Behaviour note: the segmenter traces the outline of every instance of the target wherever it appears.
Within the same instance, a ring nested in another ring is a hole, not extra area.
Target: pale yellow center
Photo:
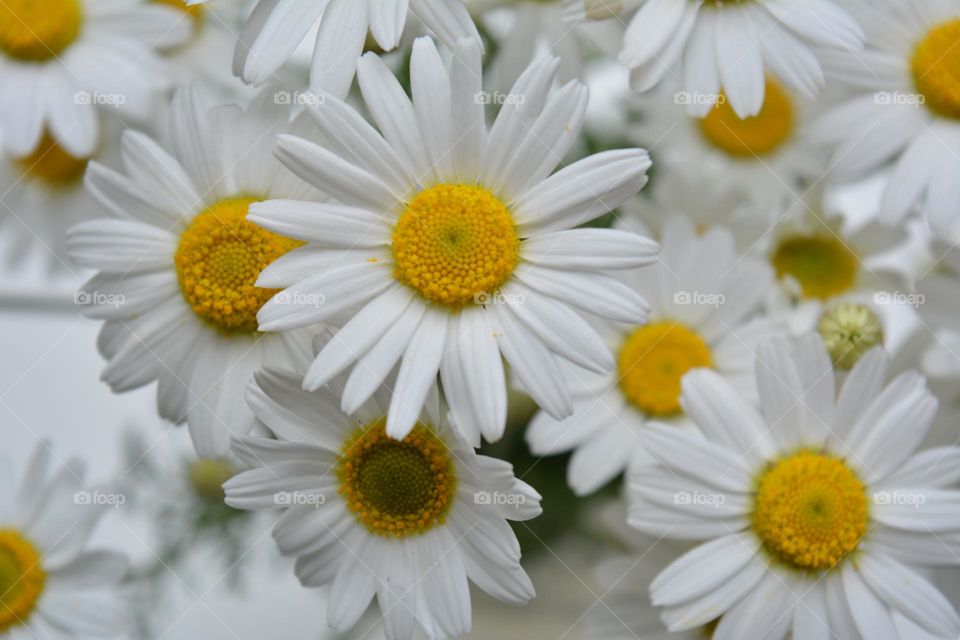
[[[28,176],[41,181],[52,187],[70,186],[79,183],[83,176],[87,167],[89,159],[75,157],[63,149],[48,132],[45,132],[38,146],[30,155],[15,159],[16,164],[20,170]]]
[[[798,282],[805,298],[828,299],[847,291],[855,285],[859,269],[859,260],[855,253],[837,238],[825,235],[790,236],[781,242],[772,255],[771,262],[779,278],[790,276]]]

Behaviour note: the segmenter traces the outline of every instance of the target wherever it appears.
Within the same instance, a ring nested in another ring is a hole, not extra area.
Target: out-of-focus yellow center
[[[657,416],[669,416],[680,412],[681,380],[690,369],[713,366],[712,356],[708,345],[698,334],[681,324],[664,321],[639,327],[627,338],[622,347],[618,358],[619,384],[624,394],[633,405],[646,413]]]
[[[282,255],[301,244],[297,241],[274,234],[246,220],[249,207],[258,198],[235,198],[220,201],[198,214],[181,234],[178,248],[174,259],[180,286],[185,299],[196,314],[209,323],[225,332],[255,332],[258,326],[256,315],[263,304],[276,294],[277,290],[256,287],[255,283],[262,270]]]
[[[482,186],[457,184],[438,184],[417,194],[399,218],[393,234],[394,275],[396,279],[410,286],[429,301],[455,308],[483,299],[481,295],[495,292],[512,273],[519,260],[519,240],[512,215],[504,203]]]
[[[859,260],[855,253],[838,239],[824,235],[790,236],[779,244],[770,259],[779,279],[789,275],[799,282],[804,298],[828,299],[847,291],[854,286],[859,270]]]
[[[191,18],[194,22],[195,26],[200,26],[204,18],[204,8],[202,4],[188,6],[184,0],[152,0],[154,3],[166,5],[181,11]]]
[[[773,557],[791,567],[811,571],[830,570],[857,548],[868,528],[868,501],[865,487],[858,477],[842,460],[818,452],[802,451],[772,464],[759,476],[751,525],[765,548]]]
[[[14,160],[19,169],[30,177],[41,180],[49,185],[54,187],[67,186],[78,183],[82,178],[89,162],[89,158],[76,158],[60,147],[49,133],[45,132],[36,149],[30,155]]]
[[[23,62],[42,62],[56,57],[75,41],[81,30],[83,18],[80,0],[1,0],[0,5],[0,50],[8,56]]]
[[[960,43],[960,18],[955,18],[940,24],[931,29],[915,48],[911,64],[913,74],[917,90],[924,96],[926,106],[938,114],[949,118],[960,119]]]
[[[767,78],[765,100],[759,114],[742,120],[732,108],[725,96],[698,124],[705,139],[712,145],[730,155],[741,158],[750,158],[767,155],[777,151],[788,141],[794,132],[795,122],[794,106],[791,97],[776,81]]]
[[[12,627],[24,624],[32,613],[43,591],[46,578],[46,574],[41,565],[41,557],[36,548],[17,531],[12,529],[0,529],[0,635]]]
[[[391,439],[385,432],[385,418],[356,430],[347,438],[337,468],[341,494],[350,510],[361,524],[371,532],[382,536],[400,538],[421,534],[445,522],[456,488],[456,475],[453,461],[447,447],[426,425],[418,424],[404,440]]]

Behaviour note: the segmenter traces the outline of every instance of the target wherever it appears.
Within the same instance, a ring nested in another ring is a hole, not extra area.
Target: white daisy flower
[[[157,47],[173,46],[183,41],[189,33],[189,21],[180,13],[161,5],[103,0],[5,0],[0,6],[0,83],[4,88],[0,103],[0,129],[6,151],[17,158],[37,153],[47,139],[55,141],[66,153],[78,158],[91,157],[99,141],[97,107],[112,108],[132,117],[145,119],[151,112],[153,98],[168,85],[168,71],[153,49]]]
[[[92,501],[93,493],[83,488],[81,465],[72,459],[53,469],[50,452],[44,442],[35,447],[18,485],[7,460],[0,469],[0,638],[14,640],[72,637],[114,637],[128,626],[127,606],[118,593],[119,584],[127,572],[127,559],[120,554],[102,550],[86,551],[89,539],[106,507]]]
[[[960,74],[960,61],[954,48],[960,36],[960,7],[956,3],[936,0],[881,0],[872,3],[850,2],[868,35],[868,49],[855,56],[832,55],[828,71],[860,93],[827,113],[813,129],[817,140],[835,148],[835,175],[840,180],[854,179],[887,164],[893,164],[882,203],[882,214],[888,222],[900,222],[916,207],[922,207],[933,229],[951,231],[960,217],[960,184],[955,177],[960,173],[960,92],[957,79]]]
[[[316,389],[353,365],[342,399],[343,411],[353,413],[401,361],[387,427],[391,436],[401,438],[409,433],[438,371],[457,427],[471,444],[498,439],[505,429],[507,397],[501,353],[532,398],[558,420],[574,409],[557,365],[559,357],[601,373],[615,367],[606,345],[581,316],[584,311],[626,322],[643,322],[646,303],[607,272],[637,267],[655,261],[657,244],[636,234],[606,229],[569,229],[618,206],[643,186],[650,163],[643,149],[617,150],[591,156],[549,175],[577,138],[587,101],[587,88],[575,81],[554,90],[557,59],[539,58],[524,72],[488,133],[481,96],[479,44],[465,38],[457,44],[449,74],[429,37],[416,40],[411,61],[413,103],[377,56],[368,53],[359,61],[357,78],[379,132],[347,105],[328,94],[309,108],[325,139],[319,145],[291,136],[279,136],[280,160],[305,180],[339,200],[339,204],[275,201],[253,205],[249,219],[266,228],[311,243],[273,264],[258,281],[262,287],[288,287],[282,296],[267,303],[258,314],[261,330],[281,331],[321,321],[344,311],[358,309],[317,357],[303,382],[306,389]],[[326,300],[324,305],[296,304],[296,300]]]
[[[705,167],[696,173],[670,170],[658,175],[650,190],[624,204],[621,208],[623,218],[636,220],[646,229],[650,229],[652,237],[662,237],[666,225],[675,215],[688,218],[700,234],[714,228],[726,228],[733,234],[737,251],[742,253],[753,249],[769,228],[769,214],[750,203],[746,194],[728,181],[729,173]]]
[[[700,237],[690,219],[674,215],[665,222],[660,258],[654,268],[636,271],[625,278],[629,286],[650,302],[649,324],[618,325],[608,330],[608,343],[617,357],[617,369],[601,375],[571,368],[568,380],[574,405],[573,416],[560,420],[542,411],[531,421],[526,436],[533,453],[540,455],[574,450],[568,470],[568,483],[580,495],[596,491],[635,461],[649,461],[637,436],[653,420],[662,420],[683,428],[691,426],[680,405],[681,379],[691,368],[710,367],[746,395],[755,395],[753,347],[773,332],[773,326],[761,320],[751,320],[773,279],[771,268],[758,259],[738,258],[730,231],[714,227]]]
[[[65,246],[67,229],[78,223],[96,217],[102,211],[84,187],[83,175],[91,158],[74,156],[67,152],[46,133],[38,146],[29,156],[13,157],[0,153],[0,241],[5,262],[12,267],[36,252],[51,274],[72,271]],[[112,162],[119,158],[119,140],[122,124],[114,114],[104,113],[100,123],[100,138],[94,156],[99,162]]]
[[[788,331],[797,335],[819,330],[827,341],[833,358],[847,370],[864,353],[892,334],[886,306],[894,302],[894,296],[905,288],[902,277],[882,261],[883,257],[907,239],[907,232],[872,221],[858,226],[849,225],[840,214],[818,212],[809,208],[818,198],[814,196],[800,200],[781,219],[765,239],[766,255],[778,278],[777,285],[769,291],[766,308],[768,314],[784,324]]]
[[[575,23],[570,21],[567,14],[568,4],[566,0],[466,0],[467,5],[474,14],[480,16],[491,16],[491,26],[500,16],[500,8],[507,7],[512,20],[499,39],[496,57],[488,72],[494,86],[501,91],[508,91],[526,68],[531,59],[544,52],[550,52],[562,61],[557,75],[562,83],[580,77],[584,64],[584,48],[588,46],[595,48],[609,43],[612,30],[604,23]],[[615,55],[615,49],[609,55]]]
[[[190,34],[186,41],[175,46],[162,50],[163,56],[171,62],[170,66],[175,75],[176,83],[182,86],[199,79],[208,87],[219,89],[226,95],[241,93],[246,86],[232,72],[232,63],[237,34],[243,23],[245,12],[241,2],[223,2],[208,6],[196,5],[188,6],[186,0],[151,0],[172,7],[182,12],[189,18],[191,25]],[[249,89],[251,97],[256,94],[256,89]]]
[[[687,0],[578,0],[580,16],[599,18],[621,16],[628,22],[619,61],[631,70],[631,85],[638,92],[647,92],[669,75],[682,79],[684,89],[694,95],[708,97],[725,93],[734,111],[742,118],[759,114],[768,88],[764,75],[769,74],[807,99],[812,99],[825,85],[824,75],[815,51],[821,48],[857,51],[862,48],[864,35],[856,22],[835,0]],[[705,101],[695,100],[687,104],[690,113],[702,116],[711,108]]]
[[[449,46],[462,37],[480,38],[468,11],[461,0],[319,0],[308,2],[301,0],[259,0],[240,35],[233,63],[234,73],[250,83],[259,85],[272,79],[273,75],[290,56],[315,25],[319,23],[310,76],[310,88],[316,92],[326,92],[339,97],[346,97],[355,74],[357,58],[362,54],[369,33],[383,51],[390,51],[399,44],[408,15],[412,14]],[[187,0],[187,5],[197,5],[210,0]]]
[[[67,242],[70,255],[78,265],[99,271],[80,291],[85,315],[106,321],[99,338],[99,350],[109,360],[101,378],[117,393],[158,381],[158,409],[162,417],[177,422],[187,419],[194,444],[200,457],[220,457],[228,450],[230,433],[247,433],[255,420],[242,398],[243,388],[253,371],[265,363],[304,367],[309,363],[311,330],[268,335],[257,330],[256,312],[276,291],[254,286],[263,268],[301,243],[261,229],[245,219],[251,203],[274,197],[316,198],[320,195],[287,172],[272,155],[275,133],[302,130],[298,122],[288,123],[288,108],[274,103],[272,92],[265,92],[245,110],[231,104],[208,108],[194,88],[179,91],[170,112],[171,143],[165,148],[143,134],[127,130],[121,138],[125,175],[92,161],[86,176],[87,188],[112,217],[85,222],[71,229]]]
[[[823,172],[824,156],[806,140],[811,105],[768,76],[765,102],[755,117],[739,118],[724,94],[718,99],[706,97],[712,105],[703,114],[693,115],[677,108],[677,104],[687,104],[698,99],[696,95],[675,89],[676,84],[667,82],[651,94],[638,97],[632,107],[638,112],[639,120],[629,131],[630,139],[650,149],[658,165],[698,180],[702,175],[721,176],[720,181],[742,192],[761,214],[768,216],[793,201],[803,185],[811,183]]]
[[[810,638],[814,637],[911,639],[920,637],[955,638],[960,634],[960,619],[950,603],[917,568],[958,564],[960,542],[960,491],[946,488],[960,479],[960,448],[948,447],[915,453],[937,412],[937,403],[920,374],[906,371],[884,386],[889,358],[877,347],[859,361],[837,394],[831,360],[818,336],[808,335],[793,344],[772,340],[759,351],[757,375],[762,411],[755,409],[714,371],[693,371],[684,379],[683,405],[704,435],[694,436],[665,425],[650,426],[639,435],[658,462],[632,472],[630,524],[651,535],[705,541],[672,563],[650,585],[651,597],[669,630],[691,629],[720,618],[712,638]]]
[[[513,475],[511,464],[477,454],[460,442],[438,418],[440,411],[435,386],[425,414],[401,441],[387,435],[385,414],[390,392],[383,387],[350,418],[336,409],[337,398],[327,390],[303,392],[300,375],[269,369],[256,374],[247,399],[256,414],[280,439],[234,437],[234,454],[254,468],[225,483],[226,504],[243,509],[272,509],[288,506],[272,532],[283,554],[297,556],[296,573],[304,587],[331,584],[327,623],[342,633],[355,624],[376,594],[382,613],[388,640],[412,639],[417,626],[431,639],[456,638],[470,630],[471,610],[468,579],[488,594],[508,604],[523,605],[535,595],[532,584],[520,564],[520,545],[506,520],[528,520],[540,514],[539,494]]]

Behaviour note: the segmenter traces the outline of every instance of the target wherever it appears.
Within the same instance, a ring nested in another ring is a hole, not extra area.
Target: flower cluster
[[[246,11],[226,0],[0,0],[0,238],[13,266],[40,258],[61,277],[85,277],[74,299],[85,317],[101,322],[102,380],[116,393],[156,384],[156,414],[187,429],[196,457],[167,488],[166,529],[187,527],[240,562],[249,510],[273,514],[272,537],[304,587],[328,586],[327,626],[343,634],[358,626],[374,599],[388,640],[458,638],[473,629],[471,584],[504,604],[525,605],[536,596],[520,552],[542,507],[535,465],[555,455],[578,502],[615,494],[629,555],[593,542],[606,559],[590,579],[605,585],[581,617],[588,638],[695,637],[957,639],[956,588],[929,569],[960,564],[960,445],[948,429],[960,391],[960,145],[960,5],[948,0],[258,0]],[[116,587],[144,578],[116,554],[81,550],[104,508],[122,506],[126,494],[82,489],[75,463],[54,465],[43,442],[16,490],[0,473],[0,637],[108,636],[130,623]]]

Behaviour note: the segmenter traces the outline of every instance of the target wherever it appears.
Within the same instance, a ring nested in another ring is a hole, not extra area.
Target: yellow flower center
[[[227,460],[211,459],[198,459],[189,464],[187,470],[189,484],[195,495],[203,500],[218,503],[222,502],[225,495],[222,486],[227,481],[231,479],[237,472]]]
[[[400,538],[421,534],[443,523],[451,505],[456,487],[454,463],[446,446],[426,425],[418,424],[404,440],[391,439],[385,432],[385,418],[359,428],[348,437],[337,467],[337,474],[340,481],[340,493],[358,521],[371,532],[383,536]]]
[[[182,233],[174,260],[180,286],[185,299],[198,316],[225,332],[255,332],[258,326],[256,315],[263,304],[276,294],[278,290],[255,287],[255,283],[262,270],[278,258],[299,245],[297,241],[274,234],[246,220],[249,205],[259,200],[255,198],[235,198],[220,201],[198,214]]]
[[[777,151],[793,135],[795,120],[794,107],[791,98],[778,83],[768,78],[766,82],[766,97],[760,113],[752,117],[741,119],[732,108],[724,94],[708,115],[699,121],[700,130],[705,138],[710,144],[732,156],[740,158],[750,158],[767,155]]]
[[[911,64],[917,90],[924,96],[926,106],[936,113],[949,118],[960,119],[960,43],[960,17],[940,24],[931,29],[915,48]]]
[[[15,159],[15,163],[23,173],[32,178],[38,179],[54,187],[67,186],[77,183],[82,179],[89,161],[89,158],[76,158],[60,147],[49,133],[45,132],[38,146],[30,155]]]
[[[882,324],[874,311],[864,304],[842,303],[822,314],[818,324],[818,331],[822,338],[836,368],[842,370],[849,370],[873,347],[883,343],[883,333]]]
[[[73,43],[79,34],[82,24],[82,8],[79,0],[3,0],[0,4],[0,51],[17,60],[28,62],[39,62],[48,60],[57,56]]]
[[[680,412],[681,380],[688,371],[695,368],[711,367],[713,363],[709,346],[697,333],[680,324],[665,321],[638,327],[625,341],[618,358],[619,382],[621,389],[630,402],[642,411],[657,416],[669,416]]]
[[[204,18],[203,5],[196,5],[188,6],[184,0],[151,0],[155,3],[169,6],[182,12],[192,19],[194,24],[195,29],[202,25]]]
[[[455,308],[477,300],[484,294],[495,292],[512,273],[519,260],[519,240],[512,216],[505,204],[482,186],[456,184],[438,184],[417,194],[400,216],[393,233],[394,277],[413,288],[429,301]]]
[[[857,548],[868,528],[868,500],[864,485],[856,475],[842,460],[811,451],[801,451],[772,464],[759,477],[751,524],[767,551],[778,560],[791,567],[811,571],[822,571],[834,567],[846,556]]]
[[[25,623],[33,611],[43,590],[46,578],[46,574],[40,564],[41,556],[34,546],[14,529],[0,529],[0,635],[12,627]]]
[[[837,238],[820,235],[790,237],[781,242],[771,257],[772,264],[779,278],[791,276],[798,282],[805,298],[827,299],[847,291],[854,286],[859,270],[859,260],[855,253]]]

